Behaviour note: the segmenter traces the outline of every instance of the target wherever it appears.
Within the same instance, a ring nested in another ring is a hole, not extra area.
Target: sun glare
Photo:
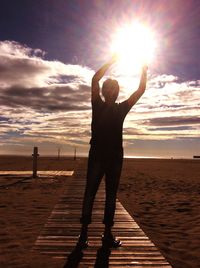
[[[145,64],[149,65],[152,61],[155,53],[156,43],[154,35],[152,31],[143,24],[137,22],[130,25],[126,25],[118,30],[114,35],[112,40],[111,49],[112,53],[117,54],[118,58],[118,69],[123,73],[133,73],[141,68]]]

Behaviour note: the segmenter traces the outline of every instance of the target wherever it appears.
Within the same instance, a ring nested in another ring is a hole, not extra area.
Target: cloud
[[[12,108],[25,107],[40,111],[60,111],[83,110],[89,109],[90,99],[90,89],[89,85],[93,72],[91,69],[77,65],[69,65],[56,61],[47,61],[42,58],[45,54],[41,49],[32,49],[15,42],[5,41],[0,43],[0,105]]]
[[[189,126],[176,126],[174,127],[162,127],[148,128],[150,132],[151,131],[175,131],[186,130],[190,130],[194,129],[193,127]]]
[[[32,49],[25,46],[21,44],[11,41],[1,41],[0,44],[0,84],[1,88],[6,88],[14,86],[21,86],[25,88],[38,87],[42,87],[63,83],[68,83],[74,86],[81,83],[84,84],[88,84],[91,78],[93,71],[89,68],[78,65],[65,64],[58,61],[48,61],[43,59],[45,52],[39,49]]]
[[[11,87],[3,90],[1,90],[0,97],[1,95],[0,102],[1,107],[2,105],[14,108],[21,107],[25,107],[30,108],[34,110],[41,111],[53,111],[51,112],[60,111],[83,110],[89,109],[90,99],[90,87],[85,85],[78,85],[77,91],[73,90],[70,86],[66,86],[62,85],[63,86],[54,86],[34,88]]]
[[[181,125],[183,126],[187,125],[191,125],[200,124],[200,117],[184,116],[178,116],[180,117],[174,116],[170,116],[172,117],[155,118],[148,120],[147,123],[148,125],[159,126],[176,126]]]
[[[39,143],[42,145],[48,143],[52,145],[65,143],[68,147],[80,142],[82,135],[82,143],[88,144],[89,138],[89,131],[90,121],[87,115],[90,111],[90,84],[91,78],[94,72],[89,68],[79,65],[73,65],[67,64],[57,61],[48,61],[44,59],[45,53],[39,49],[32,49],[18,43],[11,41],[2,41],[0,44],[0,103],[2,110],[2,115],[0,119],[1,139],[0,145],[4,147],[9,145],[17,146],[21,144],[28,147],[32,144]]]
[[[178,77],[177,77],[173,75],[169,75],[163,74],[161,75],[151,75],[151,79],[149,85],[149,87],[151,87],[155,89],[156,88],[163,88],[167,85],[178,81]]]
[[[59,144],[65,147],[67,153],[76,145],[83,153],[89,145],[90,135],[91,114],[90,91],[90,82],[94,71],[85,66],[67,64],[57,61],[50,61],[45,59],[45,52],[39,49],[33,49],[21,44],[11,41],[2,41],[0,44],[0,97],[1,113],[0,122],[1,154],[8,147],[10,151],[15,150],[19,146],[30,150],[31,146],[39,144],[42,149],[43,147],[45,152],[50,152],[50,148],[54,148]],[[136,141],[160,141],[179,140],[188,139],[198,140],[200,129],[200,119],[199,115],[200,101],[200,81],[181,81],[178,76],[163,74],[149,74],[147,89],[145,93],[128,115],[124,124],[124,143],[126,148],[132,148]],[[121,77],[118,75],[117,79],[120,81],[121,93],[120,101],[124,100],[137,88],[139,81],[139,77]]]

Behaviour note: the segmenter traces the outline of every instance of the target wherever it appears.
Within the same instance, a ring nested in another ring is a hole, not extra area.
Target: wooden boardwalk
[[[71,176],[73,175],[73,171],[69,171],[55,170],[49,170],[47,171],[39,171],[37,172],[38,176]],[[0,171],[0,176],[31,176],[33,172],[29,170],[30,171]]]
[[[60,199],[59,203],[55,206],[44,227],[36,241],[33,249],[38,251],[43,254],[47,254],[55,258],[62,258],[66,260],[76,244],[80,229],[79,220],[80,216],[85,183],[85,171],[79,168],[75,173],[73,177],[68,178],[69,182],[65,193]],[[108,257],[109,261],[109,267],[156,267],[154,268],[162,267],[169,268],[171,267],[155,246],[149,239],[132,218],[124,208],[118,200],[115,217],[115,225],[112,232],[122,241],[122,247],[116,249],[112,249]],[[93,212],[93,222],[89,227],[89,247],[83,251],[84,255],[78,267],[98,267],[94,265],[97,261],[97,253],[101,246],[101,236],[104,226],[102,223],[104,203],[104,188],[102,183],[96,197]],[[108,266],[97,266],[104,268]]]

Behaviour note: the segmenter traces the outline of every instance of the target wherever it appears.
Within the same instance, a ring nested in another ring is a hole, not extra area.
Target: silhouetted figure
[[[105,229],[102,238],[102,243],[107,245],[109,247],[118,247],[121,245],[121,241],[117,240],[112,234],[111,230],[114,223],[114,217],[116,202],[116,196],[122,167],[123,157],[122,137],[123,123],[126,116],[132,107],[142,95],[146,89],[147,71],[147,66],[143,67],[142,73],[138,90],[133,93],[129,98],[121,103],[115,103],[119,93],[119,86],[117,80],[107,79],[103,84],[102,89],[103,101],[100,96],[100,90],[99,81],[104,75],[107,69],[117,60],[114,56],[109,62],[96,72],[92,79],[91,91],[92,113],[92,122],[91,127],[92,131],[92,135],[90,143],[91,147],[90,148],[88,160],[87,179],[82,210],[82,216],[80,220],[82,224],[81,233],[79,237],[78,245],[84,248],[88,246],[87,237],[88,226],[91,222],[91,218],[94,199],[102,178],[105,174],[106,197],[103,223],[105,224]]]

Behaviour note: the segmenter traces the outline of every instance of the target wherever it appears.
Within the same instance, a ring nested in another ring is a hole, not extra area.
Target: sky
[[[73,1],[61,0],[57,1],[51,0],[0,0],[0,103],[1,107],[0,122],[0,154],[22,154],[31,155],[33,146],[38,146],[41,155],[56,155],[59,147],[62,155],[72,155],[76,146],[78,155],[86,155],[89,149],[91,116],[90,89],[91,79],[97,69],[111,57],[110,44],[112,40],[113,33],[123,25],[138,20],[147,25],[155,32],[158,44],[155,59],[149,66],[147,88],[145,93],[128,115],[124,123],[124,151],[126,156],[145,157],[191,157],[195,155],[200,155],[200,25],[200,0],[122,0],[92,0]],[[131,74],[127,75],[116,73],[112,67],[105,78],[110,76],[118,79],[120,86],[120,93],[118,102],[122,101],[138,88],[140,74]]]

